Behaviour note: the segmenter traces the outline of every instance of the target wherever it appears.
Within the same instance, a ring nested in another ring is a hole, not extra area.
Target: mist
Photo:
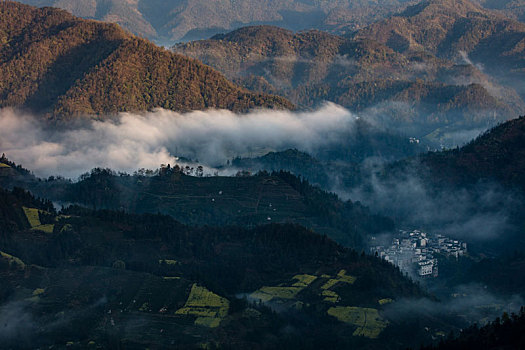
[[[8,109],[0,109],[0,151],[5,153],[12,160],[32,170],[38,176],[60,175],[73,178],[95,167],[107,167],[117,171],[130,172],[140,168],[156,169],[161,164],[175,164],[178,157],[185,157],[213,167],[224,164],[227,160],[237,156],[253,156],[293,148],[297,148],[313,154],[321,147],[341,143],[352,130],[357,118],[354,114],[339,106],[329,103],[314,111],[308,112],[298,112],[267,110],[256,110],[242,116],[226,110],[197,111],[183,114],[161,109],[140,114],[124,113],[115,118],[102,121],[91,120],[77,127],[58,130],[53,129],[33,116]]]
[[[406,228],[416,228],[429,230],[433,233],[438,233],[472,242],[478,242],[489,241],[506,237],[514,231],[512,220],[513,215],[521,200],[519,195],[495,183],[480,183],[470,188],[440,190],[436,191],[417,174],[413,167],[405,168],[404,173],[383,178],[377,175],[385,171],[384,163],[376,159],[362,166],[364,174],[365,183],[350,189],[340,186],[333,189],[343,198],[347,199],[358,200],[382,214],[395,218]]]
[[[469,284],[454,287],[450,292],[449,296],[446,300],[440,301],[432,300],[427,298],[413,299],[401,299],[389,305],[384,311],[385,316],[390,320],[395,321],[400,321],[410,318],[423,317],[427,319],[431,319],[435,317],[453,317],[455,321],[459,321],[464,322],[463,326],[482,320],[491,321],[501,316],[503,312],[512,313],[518,312],[524,301],[520,295],[502,296],[494,295],[482,286],[478,284]]]

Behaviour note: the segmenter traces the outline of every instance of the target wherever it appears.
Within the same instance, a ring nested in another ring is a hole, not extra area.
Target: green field
[[[368,308],[352,307],[339,306],[337,307],[332,307],[327,311],[328,315],[332,316],[345,323],[357,326],[357,328],[352,335],[357,336],[363,336],[369,338],[377,338],[382,331],[387,326],[387,322],[383,320],[379,314],[377,309]]]
[[[187,315],[196,316],[195,324],[198,325],[214,328],[219,326],[220,322],[227,316],[229,308],[229,301],[225,298],[219,296],[203,287],[198,286],[197,284],[193,284],[190,294],[183,308],[176,311],[176,314],[181,315]]]
[[[0,168],[10,168],[12,167],[8,165],[0,162]]]

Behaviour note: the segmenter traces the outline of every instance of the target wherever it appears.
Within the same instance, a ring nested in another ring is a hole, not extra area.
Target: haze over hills
[[[79,19],[62,10],[48,8],[40,9],[9,1],[1,1],[0,6],[0,57],[0,107],[10,107],[25,108],[37,113],[58,116],[109,114],[125,111],[144,111],[159,107],[184,111],[197,109],[220,108],[240,111],[255,107],[292,108],[291,104],[283,98],[247,92],[228,81],[218,72],[195,61],[167,51],[147,41],[127,33],[116,25]]]
[[[250,0],[237,1],[225,0],[214,1],[200,0],[179,1],[153,0],[134,0],[130,1],[118,0],[25,0],[21,2],[36,6],[52,6],[65,9],[78,16],[117,23],[138,35],[168,45],[180,40],[193,40],[206,38],[214,34],[227,31],[248,25],[261,24],[270,24],[296,30],[319,28],[341,32],[351,31],[383,18],[404,8],[414,1],[406,0],[366,0],[362,1],[344,0],[315,1],[297,0],[266,0],[262,1]]]
[[[502,86],[492,77],[466,59],[454,60],[439,58],[429,52],[413,51],[399,52],[372,39],[349,39],[323,32],[313,31],[296,33],[276,27],[259,26],[244,28],[206,40],[176,45],[175,51],[198,59],[223,72],[227,77],[252,90],[277,93],[287,97],[298,105],[311,107],[328,100],[360,113],[364,120],[370,119],[383,126],[395,127],[418,137],[429,135],[430,140],[454,145],[465,141],[449,141],[453,136],[445,136],[461,130],[483,129],[497,122],[513,118],[525,111],[523,99],[513,89]]]

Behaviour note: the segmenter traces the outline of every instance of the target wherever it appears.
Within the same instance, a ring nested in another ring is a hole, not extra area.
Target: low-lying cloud
[[[466,240],[470,242],[493,240],[505,236],[514,229],[511,219],[521,199],[519,195],[495,183],[480,183],[468,189],[464,188],[443,190],[436,191],[409,168],[402,174],[398,174],[394,177],[381,178],[375,175],[384,171],[383,162],[377,161],[363,166],[365,183],[351,189],[338,188],[341,197],[360,201],[382,214],[398,219],[398,223],[410,228],[423,228],[428,229],[435,233],[439,233]]]
[[[290,148],[297,148],[314,154],[321,147],[342,142],[352,130],[357,117],[347,110],[334,104],[327,104],[315,111],[300,112],[261,110],[242,115],[223,110],[198,111],[184,114],[161,109],[141,114],[123,113],[116,118],[104,121],[91,121],[74,128],[70,127],[59,130],[52,130],[44,123],[29,115],[23,115],[10,109],[0,109],[0,152],[5,152],[10,159],[32,170],[39,176],[60,175],[73,178],[95,167],[107,167],[120,171],[131,171],[141,168],[155,169],[161,164],[175,164],[178,157],[187,157],[211,166],[220,165],[235,156],[259,155],[272,150],[278,151]]]

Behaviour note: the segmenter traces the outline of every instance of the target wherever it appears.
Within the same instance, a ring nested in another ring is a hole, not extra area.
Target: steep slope
[[[495,122],[512,118],[525,110],[525,104],[515,91],[501,86],[476,66],[462,62],[455,62],[422,52],[398,52],[385,45],[369,39],[349,39],[319,31],[313,31],[294,33],[284,29],[266,26],[242,28],[227,34],[217,35],[208,40],[175,45],[175,51],[198,59],[225,73],[227,77],[255,91],[276,92],[289,98],[298,105],[313,106],[327,100],[337,103],[360,113],[374,107],[370,113],[382,118],[381,123],[416,131],[415,136],[422,137],[443,126],[463,123],[471,127],[477,124],[485,127]]]
[[[291,104],[282,98],[249,93],[229,82],[218,72],[193,60],[171,53],[148,42],[128,34],[116,25],[84,20],[72,16],[65,11],[48,8],[39,9],[9,1],[0,3],[0,85],[0,107],[10,106],[27,108],[35,112],[56,116],[114,113],[124,111],[139,111],[160,107],[178,110],[188,110],[210,108],[225,108],[235,110],[245,110],[256,106],[290,108]]]
[[[157,0],[23,0],[24,3],[36,6],[52,6],[65,9],[78,16],[116,23],[137,34],[164,44],[168,44],[180,40],[193,40],[206,38],[216,33],[231,30],[241,26],[259,24],[272,24],[296,30],[316,28],[328,29],[338,32],[351,31],[383,18],[403,8],[413,0],[366,0],[357,2],[350,0],[311,1],[299,0],[245,0],[238,2],[227,0],[210,1],[204,0],[171,1]]]

